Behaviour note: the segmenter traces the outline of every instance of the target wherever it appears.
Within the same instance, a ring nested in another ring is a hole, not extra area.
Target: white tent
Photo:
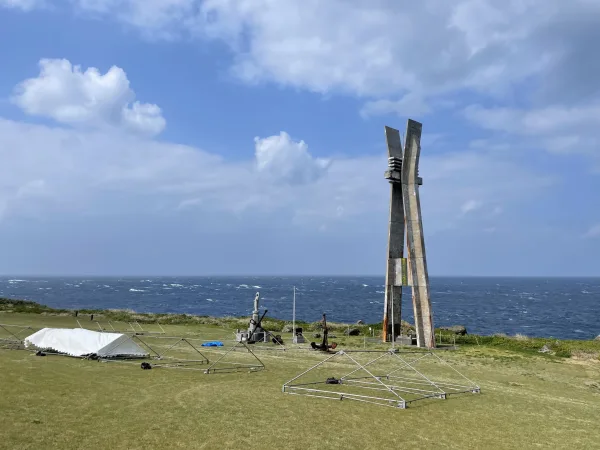
[[[83,356],[93,354],[103,357],[128,356],[144,357],[149,356],[147,352],[133,341],[129,336],[119,333],[98,332],[81,328],[71,329],[59,329],[45,328],[25,338],[24,343],[25,347],[32,346],[44,350],[49,350],[72,356]]]

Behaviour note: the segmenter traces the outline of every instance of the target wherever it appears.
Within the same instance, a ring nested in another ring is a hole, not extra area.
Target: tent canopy
[[[81,328],[71,329],[62,329],[44,328],[24,339],[24,345],[28,347],[32,346],[44,350],[50,350],[72,356],[83,356],[93,354],[103,357],[130,356],[144,357],[148,356],[148,352],[134,342],[129,336],[119,333],[98,332]]]

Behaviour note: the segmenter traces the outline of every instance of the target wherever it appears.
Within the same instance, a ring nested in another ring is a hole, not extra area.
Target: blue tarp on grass
[[[223,346],[223,343],[219,341],[212,341],[201,344],[201,346],[208,347],[219,347]]]

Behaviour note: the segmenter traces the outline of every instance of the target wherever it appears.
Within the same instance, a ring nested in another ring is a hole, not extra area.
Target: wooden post
[[[402,170],[402,184],[403,200],[407,237],[407,247],[409,271],[411,276],[411,280],[415,325],[417,336],[417,345],[420,347],[435,348],[435,340],[429,289],[429,282],[427,268],[419,194],[418,186],[422,184],[422,180],[418,175],[418,168],[420,153],[420,143],[422,128],[422,124],[409,119],[408,121]]]
[[[395,340],[396,336],[400,334],[401,326],[401,316],[402,280],[396,276],[401,266],[401,261],[404,255],[405,225],[401,177],[402,157],[402,146],[399,131],[386,126],[385,133],[388,150],[388,160],[389,170],[385,172],[385,178],[389,181],[391,194],[390,198],[388,244],[387,249],[386,285],[384,303],[383,333],[382,334],[383,342],[387,342],[388,338]],[[394,326],[392,331],[392,321]]]

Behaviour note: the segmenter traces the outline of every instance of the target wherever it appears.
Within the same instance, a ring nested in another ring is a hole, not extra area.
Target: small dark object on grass
[[[319,333],[313,333],[313,337],[317,338],[321,338],[321,334]]]
[[[146,362],[142,362],[141,364],[141,368],[144,370],[150,370],[152,368],[151,364]]]
[[[272,343],[277,344],[283,345],[283,340],[281,336],[282,335],[277,335],[272,338]]]
[[[91,322],[92,320],[93,322],[94,314],[91,314],[90,318]]]
[[[330,349],[334,350],[337,346],[337,342],[336,344],[335,342],[329,345],[324,346],[323,344],[316,344],[315,342],[311,342],[311,347],[315,350],[329,351],[327,350]]]
[[[345,330],[344,334],[350,336],[356,336],[360,335],[360,330],[357,328],[350,328],[346,330]]]
[[[46,356],[46,353],[45,353],[41,351],[37,351],[35,355],[38,356]]]
[[[334,377],[329,377],[331,378],[327,378],[326,383],[327,384],[341,384],[340,380],[339,380]]]

